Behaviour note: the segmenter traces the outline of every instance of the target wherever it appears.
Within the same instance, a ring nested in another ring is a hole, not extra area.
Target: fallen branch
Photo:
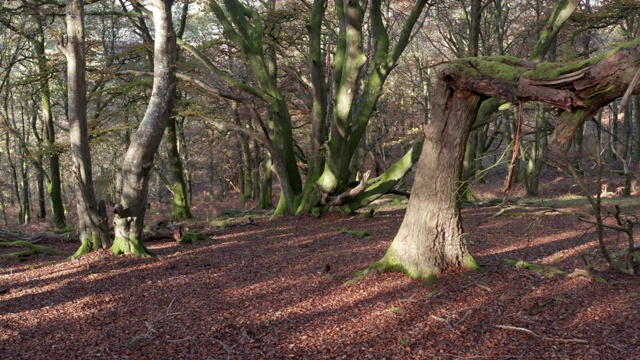
[[[57,255],[64,254],[64,252],[44,246],[40,245],[36,245],[28,241],[21,240],[17,241],[8,242],[0,241],[0,246],[13,247],[24,247],[28,249],[26,250],[3,254],[0,255],[0,258],[14,258],[12,257],[20,258],[27,257],[33,255],[42,253],[43,254]]]
[[[355,197],[366,189],[367,183],[371,173],[370,170],[363,174],[362,178],[357,186],[338,195],[329,199],[326,193],[323,199],[324,205],[333,206],[340,206],[344,204],[348,200]]]
[[[430,317],[438,321],[442,322],[448,326],[451,331],[459,335],[461,335],[459,331],[456,330],[450,322],[446,319],[431,315]]]
[[[502,329],[517,331],[526,333],[530,335],[537,336],[537,334],[530,330],[525,328],[512,326],[504,325],[493,325],[496,327]]]
[[[545,340],[550,341],[570,343],[589,344],[587,340],[572,338],[566,339],[560,338],[556,338],[541,336],[530,330],[525,328],[512,326],[508,325],[495,325],[493,326],[502,329],[516,331],[523,332],[536,337],[539,337]]]
[[[150,340],[154,338],[157,332],[154,327],[154,324],[166,318],[173,316],[185,314],[182,312],[170,312],[176,299],[175,296],[167,308],[164,315],[157,318],[152,318],[146,322],[145,320],[145,325],[147,329],[146,333],[135,337],[131,340],[134,341],[144,338]]]
[[[71,240],[71,234],[69,233],[56,234],[44,233],[37,234],[32,236],[26,235],[22,235],[16,234],[2,230],[0,230],[0,239],[8,242],[25,241],[33,244],[36,243],[50,240],[55,241],[65,242]]]

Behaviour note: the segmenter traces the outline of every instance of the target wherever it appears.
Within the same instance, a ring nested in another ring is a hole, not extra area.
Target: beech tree
[[[108,248],[110,244],[108,220],[104,201],[98,203],[94,191],[87,124],[87,113],[85,66],[84,0],[67,0],[66,13],[67,35],[67,46],[63,51],[67,61],[67,94],[68,106],[67,115],[69,126],[69,135],[71,155],[73,160],[73,166],[71,171],[75,180],[75,193],[77,206],[78,224],[78,230],[81,246],[72,257],[78,257],[98,248]]]
[[[395,238],[384,257],[373,267],[403,271],[413,278],[430,278],[449,268],[465,267],[474,268],[476,264],[467,249],[460,220],[459,203],[456,192],[462,169],[462,162],[468,135],[482,100],[493,97],[521,105],[526,102],[540,102],[559,108],[553,140],[557,144],[563,144],[570,140],[581,125],[593,117],[603,106],[622,96],[640,93],[640,39],[633,42],[623,44],[611,51],[584,61],[568,63],[541,63],[509,57],[470,58],[446,63],[436,68],[437,82],[431,99],[432,109],[432,122],[424,127],[425,143],[419,160],[416,178],[405,217]]]
[[[143,256],[149,254],[141,239],[144,222],[144,216],[148,205],[147,201],[149,177],[149,173],[153,166],[153,160],[160,143],[168,121],[175,96],[175,74],[176,40],[172,25],[171,6],[173,0],[154,0],[150,2],[152,10],[155,33],[153,59],[154,69],[152,93],[146,112],[133,137],[123,160],[117,186],[119,201],[114,208],[114,218],[115,238],[111,248],[114,253],[132,253]]]

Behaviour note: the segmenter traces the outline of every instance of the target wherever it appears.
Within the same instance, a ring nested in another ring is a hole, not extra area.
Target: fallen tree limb
[[[0,240],[7,242],[25,241],[29,242],[33,244],[40,242],[52,240],[53,241],[67,241],[71,240],[71,234],[68,233],[58,234],[42,233],[31,236],[25,235],[20,235],[12,233],[2,230],[0,230]]]
[[[334,197],[325,199],[325,205],[330,206],[340,206],[344,204],[348,200],[353,198],[362,192],[366,189],[367,182],[372,172],[368,171],[364,173],[360,182],[357,186]]]
[[[44,246],[40,245],[36,245],[28,241],[21,240],[17,241],[9,242],[0,241],[0,246],[10,247],[24,247],[28,250],[24,250],[5,254],[0,254],[0,258],[14,258],[12,257],[21,258],[26,257],[37,254],[41,253],[45,254],[56,255],[64,254],[64,252]]]

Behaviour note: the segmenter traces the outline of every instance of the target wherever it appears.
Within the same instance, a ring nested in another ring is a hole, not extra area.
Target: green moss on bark
[[[180,244],[192,243],[205,240],[206,236],[203,232],[199,231],[195,231],[197,232],[186,232],[184,233],[179,241]]]
[[[114,255],[123,254],[134,254],[141,257],[146,257],[151,256],[149,252],[142,242],[138,238],[127,239],[123,237],[116,237],[110,249]]]

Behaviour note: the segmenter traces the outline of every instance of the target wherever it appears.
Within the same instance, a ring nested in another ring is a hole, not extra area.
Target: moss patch
[[[344,228],[339,228],[341,229],[335,228],[331,228],[331,230],[340,230],[341,233],[345,234],[352,235],[369,240],[371,239],[371,233],[367,230],[352,230]]]
[[[195,242],[202,241],[206,239],[206,235],[203,232],[199,231],[194,231],[192,232],[184,232],[182,235],[181,239],[179,240],[179,244],[193,243]]]
[[[518,268],[532,271],[541,275],[548,276],[562,275],[566,273],[565,272],[557,268],[550,266],[534,264],[523,261],[518,261],[510,259],[504,259],[503,263],[514,266]]]
[[[110,249],[114,255],[123,254],[134,254],[141,257],[146,257],[151,256],[149,252],[142,242],[138,238],[127,239],[120,237],[116,237]]]

